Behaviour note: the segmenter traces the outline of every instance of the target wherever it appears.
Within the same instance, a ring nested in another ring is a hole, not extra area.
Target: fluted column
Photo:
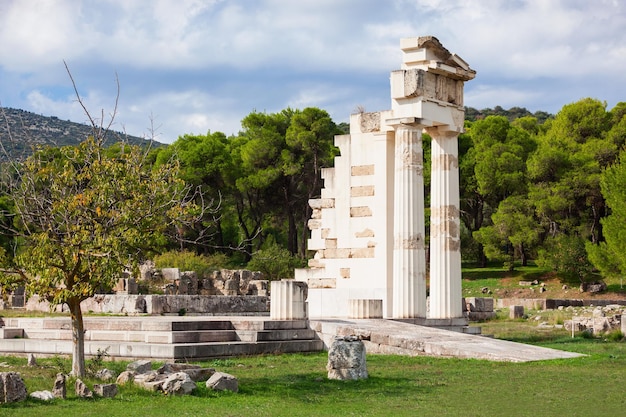
[[[458,153],[458,132],[446,131],[444,127],[426,129],[432,138],[431,199],[430,236],[430,311],[429,318],[463,318],[462,309],[461,254],[460,249],[460,209]]]
[[[394,318],[405,318],[426,317],[425,253],[424,239],[425,233],[424,212],[423,154],[421,133],[422,127],[418,126],[399,125],[395,131],[394,215],[393,283],[393,304],[392,313]]]

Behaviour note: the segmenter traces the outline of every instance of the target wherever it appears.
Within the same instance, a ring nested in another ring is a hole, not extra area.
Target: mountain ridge
[[[20,160],[29,156],[36,148],[49,146],[53,147],[70,146],[76,146],[93,133],[93,127],[89,125],[60,119],[55,116],[44,116],[25,110],[6,107],[0,107],[0,160]],[[106,140],[109,145],[122,141],[135,145],[146,146],[164,146],[158,142],[116,131],[110,129],[107,133]]]

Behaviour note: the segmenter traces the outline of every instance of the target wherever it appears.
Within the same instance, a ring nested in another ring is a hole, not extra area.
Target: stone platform
[[[325,342],[328,347],[335,335],[356,335],[362,339],[368,353],[409,355],[407,356],[431,356],[481,359],[495,361],[520,362],[569,358],[584,356],[580,354],[518,343],[438,328],[391,320],[367,319],[360,320],[312,320],[310,325]]]
[[[88,357],[106,350],[111,357],[126,359],[150,358],[158,360],[177,361],[262,354],[323,351],[330,346],[335,335],[356,335],[363,339],[368,353],[375,354],[396,354],[414,356],[420,355],[467,358],[519,362],[577,357],[579,354],[489,338],[445,329],[444,323],[436,323],[444,328],[440,328],[384,319],[341,320],[337,319],[311,320],[272,320],[268,317],[147,316],[126,317],[109,316],[105,317],[85,317],[85,352]],[[4,327],[0,328],[0,353],[7,354],[63,355],[72,353],[70,318],[4,318]]]
[[[90,356],[105,351],[112,357],[133,359],[150,358],[164,360],[184,360],[260,354],[318,351],[323,350],[323,343],[309,327],[307,320],[270,320],[266,317],[146,316],[124,317],[84,317],[85,337],[85,355]],[[7,354],[33,353],[43,355],[70,354],[73,350],[70,318],[5,318],[0,341],[0,352]]]

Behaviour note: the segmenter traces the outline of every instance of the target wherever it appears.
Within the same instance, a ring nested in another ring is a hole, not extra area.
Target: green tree
[[[209,132],[205,135],[185,135],[178,138],[172,145],[157,150],[155,162],[156,166],[167,164],[174,158],[180,163],[180,177],[187,185],[196,189],[197,205],[209,202],[214,209],[205,211],[204,216],[181,232],[184,238],[180,240],[181,250],[185,248],[192,249],[199,253],[207,253],[217,250],[225,250],[234,244],[231,239],[225,214],[232,204],[231,196],[232,192],[227,176],[232,167],[229,151],[229,139],[221,132]]]
[[[540,242],[541,228],[533,215],[533,208],[529,203],[525,195],[518,195],[508,197],[500,203],[497,210],[492,216],[493,225],[482,228],[475,233],[475,238],[484,246],[487,256],[493,260],[504,260],[512,271],[515,259],[519,259],[523,266],[527,265],[529,249],[534,248]]]
[[[338,149],[334,145],[334,136],[340,132],[327,112],[321,109],[309,107],[297,112],[292,116],[286,136],[288,151],[283,153],[284,169],[285,175],[292,178],[292,200],[290,212],[295,214],[293,221],[299,220],[301,224],[301,238],[299,246],[297,239],[297,226],[290,224],[289,237],[291,244],[288,249],[294,254],[300,249],[299,253],[301,257],[305,257],[306,243],[308,232],[307,224],[312,212],[308,202],[312,198],[319,196],[321,191],[321,168],[333,166],[334,158],[338,153]]]
[[[528,175],[534,184],[528,196],[535,206],[538,217],[548,234],[553,237],[559,234],[576,234],[582,237],[588,237],[594,242],[602,241],[602,232],[600,220],[605,214],[605,206],[604,199],[600,191],[600,175],[603,168],[614,161],[618,153],[618,146],[614,140],[607,140],[607,134],[611,127],[611,114],[605,111],[606,104],[594,99],[583,99],[576,103],[564,106],[552,122],[545,134],[538,137],[539,147],[528,160]]]
[[[76,147],[65,147],[53,152],[37,152],[19,165],[17,181],[8,185],[17,215],[15,227],[8,230],[21,242],[13,258],[4,260],[23,277],[28,294],[36,294],[54,304],[67,304],[71,315],[73,344],[72,374],[83,377],[85,371],[83,318],[80,303],[98,290],[109,289],[124,269],[134,270],[138,262],[147,254],[164,246],[169,232],[199,210],[189,199],[188,190],[178,176],[178,164],[167,164],[153,169],[146,161],[146,152],[137,146],[127,147],[115,158],[106,157],[101,137],[91,137]]]
[[[536,142],[529,132],[512,124],[503,116],[490,116],[484,119],[468,124],[467,128],[471,141],[469,147],[464,138],[460,140],[461,147],[460,158],[462,219],[466,228],[473,233],[479,245],[478,251],[479,263],[485,264],[483,253],[490,259],[500,259],[504,257],[511,242],[502,244],[499,231],[503,229],[503,225],[493,228],[495,222],[492,218],[503,201],[511,196],[526,195],[528,188],[526,169],[526,160],[536,147]],[[489,228],[478,233],[483,228]],[[521,211],[518,215],[528,211]],[[483,248],[486,244],[490,248]],[[525,243],[531,243],[532,239]]]
[[[616,277],[623,277],[626,273],[626,152],[623,151],[618,163],[607,168],[602,175],[601,182],[602,193],[610,210],[610,214],[602,219],[604,240],[596,245],[588,242],[586,247],[590,260],[603,276],[611,278]]]
[[[321,167],[330,166],[337,151],[333,144],[334,135],[338,133],[338,129],[326,111],[315,108],[307,108],[303,110],[293,110],[288,108],[279,113],[271,114],[253,112],[242,121],[244,142],[239,149],[239,157],[241,161],[242,175],[237,181],[237,187],[241,192],[254,195],[258,203],[256,212],[264,219],[259,226],[263,229],[257,248],[261,245],[272,229],[276,242],[285,243],[290,253],[304,256],[306,224],[310,215],[308,199],[319,195],[321,187],[320,174]],[[302,235],[302,242],[297,238]]]

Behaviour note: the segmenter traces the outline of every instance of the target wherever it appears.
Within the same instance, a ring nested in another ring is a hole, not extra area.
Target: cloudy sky
[[[609,109],[626,98],[626,2],[620,0],[199,0],[0,0],[0,105],[84,123],[86,118],[77,102],[63,61],[67,63],[83,99],[93,115],[108,114],[114,109],[117,76],[120,86],[119,106],[114,128],[138,136],[149,136],[151,123],[156,130],[157,140],[169,143],[181,135],[220,131],[230,135],[240,130],[240,120],[252,111],[276,112],[286,108],[318,107],[327,110],[337,123],[347,120],[357,107],[372,111],[389,109],[389,72],[400,67],[399,38],[435,35],[446,48],[462,57],[477,73],[476,79],[466,84],[465,105],[478,108],[523,106],[532,111],[543,110],[555,113],[564,105],[588,96],[606,101]]]

